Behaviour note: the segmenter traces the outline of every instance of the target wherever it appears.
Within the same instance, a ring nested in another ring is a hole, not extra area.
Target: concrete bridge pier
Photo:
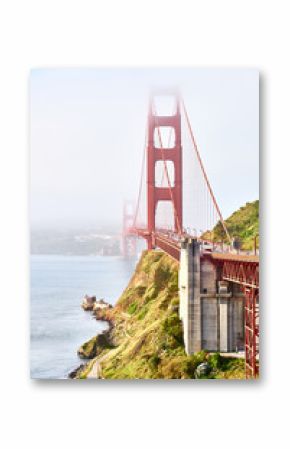
[[[243,349],[244,341],[244,323],[243,304],[244,298],[240,291],[238,286],[221,280],[218,266],[208,257],[201,257],[199,241],[193,239],[184,239],[181,244],[179,278],[179,285],[180,307],[179,312],[183,325],[185,350],[188,355],[204,349],[213,352],[230,352]]]
[[[183,322],[185,350],[188,355],[201,350],[201,308],[200,285],[200,244],[195,240],[189,240],[185,239],[181,244],[180,258],[179,281],[180,309],[180,318]]]

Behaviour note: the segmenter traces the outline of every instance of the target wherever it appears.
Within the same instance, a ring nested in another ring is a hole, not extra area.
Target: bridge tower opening
[[[181,234],[183,225],[182,200],[182,160],[181,127],[180,100],[177,92],[172,90],[163,90],[152,93],[149,104],[148,123],[147,158],[147,214],[148,234],[147,239],[148,249],[152,249],[155,247],[156,215],[157,206],[159,202],[171,202],[174,216],[174,233]],[[174,101],[174,110],[173,114],[169,111],[168,115],[158,115],[155,103],[156,97],[163,97],[172,97]],[[156,165],[161,163],[164,165],[164,176],[165,180],[164,185],[159,185],[156,178]],[[174,132],[174,143],[170,145],[162,139],[163,132],[169,129]],[[173,164],[173,172],[174,182],[171,181],[168,169],[168,164]]]

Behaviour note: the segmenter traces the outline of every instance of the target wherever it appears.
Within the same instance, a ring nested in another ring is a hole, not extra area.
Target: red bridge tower
[[[147,163],[147,211],[148,235],[147,237],[148,249],[155,248],[155,240],[154,236],[156,229],[156,225],[155,221],[157,205],[160,201],[168,201],[172,203],[174,215],[174,232],[181,234],[182,230],[182,161],[181,128],[180,101],[177,93],[172,91],[158,91],[152,95],[149,106],[148,123]],[[175,110],[174,114],[165,116],[157,115],[155,107],[154,97],[164,96],[174,96]],[[165,176],[167,179],[167,186],[156,187],[155,170],[157,161],[163,161],[164,165]],[[164,146],[161,138],[161,134],[162,127],[170,127],[174,135],[174,143],[172,147],[168,148]],[[174,185],[170,185],[170,183],[166,161],[172,161],[174,168]]]
[[[123,221],[122,244],[122,253],[123,257],[128,258],[136,256],[136,249],[137,239],[136,235],[132,234],[132,229],[134,218],[134,206],[132,202],[126,200],[123,207]]]

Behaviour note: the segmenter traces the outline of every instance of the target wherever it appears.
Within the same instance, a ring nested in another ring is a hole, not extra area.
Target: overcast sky
[[[31,210],[31,222],[33,227],[97,226],[108,223],[121,223],[123,199],[137,199],[142,154],[144,143],[149,91],[153,87],[178,86],[186,103],[193,129],[207,172],[223,214],[225,218],[246,202],[258,199],[259,173],[259,81],[258,71],[242,69],[195,69],[191,68],[159,69],[36,69],[31,72],[30,83]]]

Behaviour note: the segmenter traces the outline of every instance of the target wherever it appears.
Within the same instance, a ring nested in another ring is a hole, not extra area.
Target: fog
[[[149,91],[153,87],[178,86],[184,98],[198,145],[219,204],[225,217],[246,202],[258,199],[259,141],[259,80],[257,71],[241,69],[201,69],[185,68],[143,69],[95,68],[89,69],[35,69],[30,74],[30,137],[31,191],[30,206],[32,228],[97,227],[109,225],[117,227],[121,225],[123,201],[137,199],[142,157],[144,144]]]

